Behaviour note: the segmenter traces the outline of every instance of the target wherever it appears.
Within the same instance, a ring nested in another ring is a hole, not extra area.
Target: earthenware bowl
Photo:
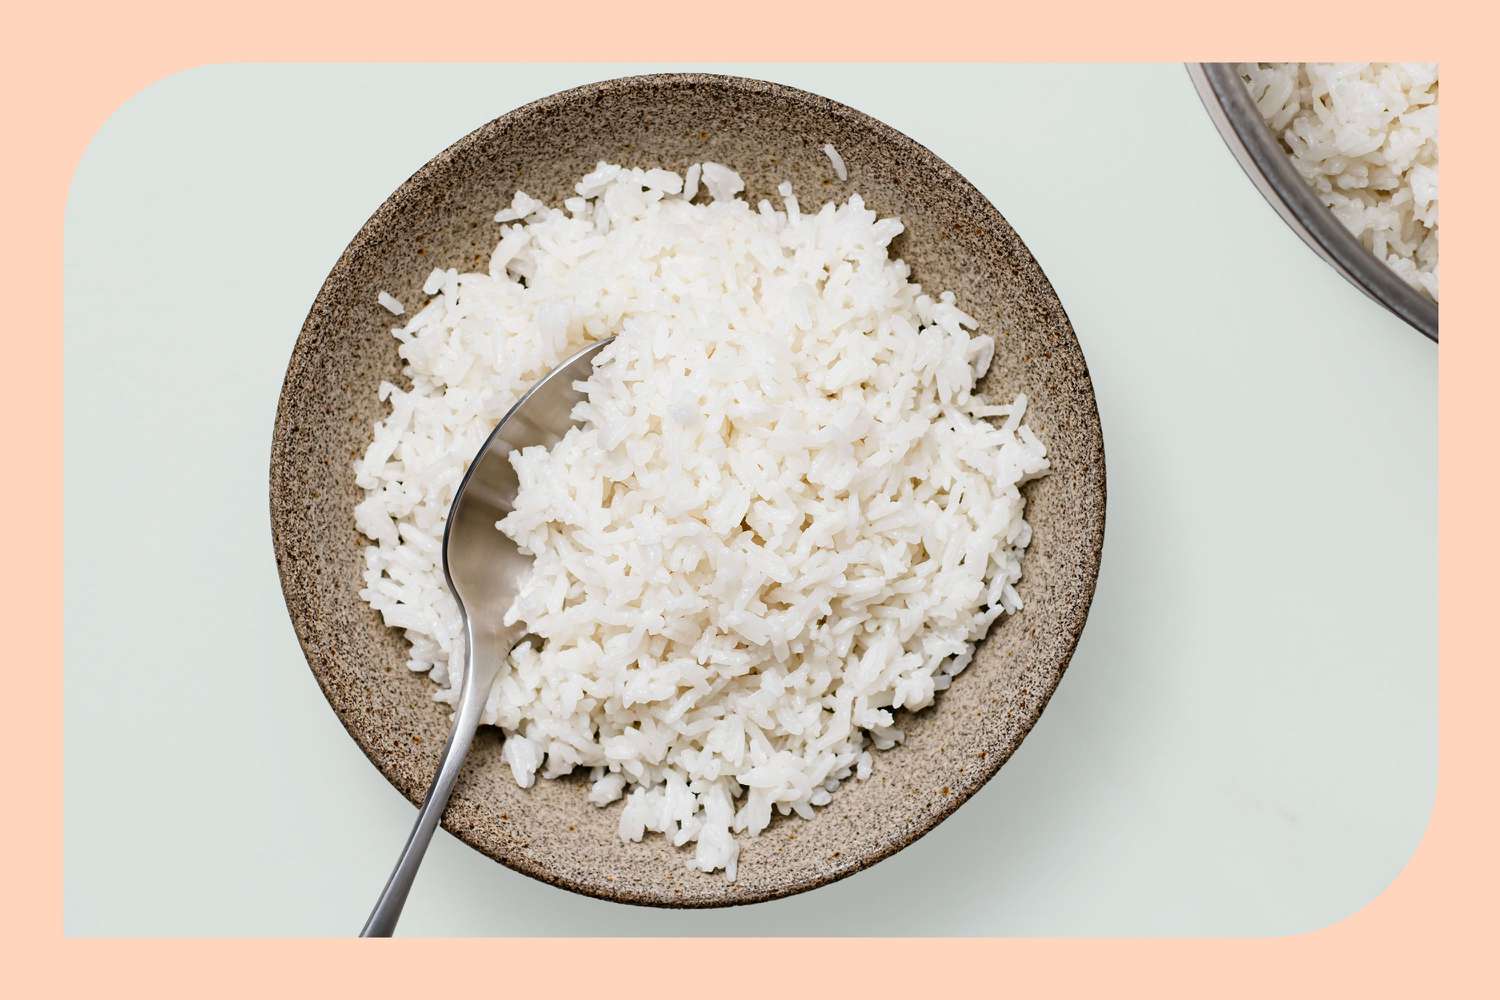
[[[1027,393],[1029,421],[1049,448],[1053,472],[1027,487],[1029,519],[1036,530],[1019,588],[1026,610],[997,624],[968,668],[930,709],[903,719],[907,742],[878,756],[870,779],[848,782],[814,821],[779,818],[760,837],[744,841],[737,880],[691,871],[683,853],[657,835],[632,845],[616,838],[619,804],[603,810],[587,804],[583,780],[540,781],[530,790],[517,787],[500,759],[498,731],[482,730],[443,821],[446,828],[469,845],[520,872],[573,891],[630,903],[699,907],[762,901],[814,888],[866,868],[916,840],[973,795],[1016,750],[1058,685],[1084,626],[1099,566],[1105,515],[1105,466],[1100,425],[1084,356],[1056,293],[1019,237],[984,196],[937,156],[904,135],[849,107],[795,89],[755,80],[693,74],[667,74],[606,81],[553,95],[500,116],[439,153],[379,206],[333,266],[311,309],[288,364],[274,431],[269,494],[275,551],[288,611],[312,671],[339,720],[383,775],[416,804],[425,792],[448,730],[448,708],[432,701],[432,682],[405,667],[404,640],[359,599],[364,542],[351,513],[360,496],[351,471],[383,409],[375,394],[380,380],[402,381],[390,316],[376,302],[382,288],[409,304],[423,302],[419,287],[434,265],[483,270],[498,235],[493,216],[517,188],[557,204],[599,160],[676,169],[707,159],[730,164],[744,175],[752,203],[790,179],[805,206],[858,193],[882,215],[899,215],[907,229],[894,246],[929,290],[950,289],[999,345],[983,391],[1000,400]],[[848,181],[838,181],[820,146],[832,141],[848,165]]]

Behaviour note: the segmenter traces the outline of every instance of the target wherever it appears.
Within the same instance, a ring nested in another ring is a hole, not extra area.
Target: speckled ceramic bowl
[[[518,188],[556,204],[599,159],[680,170],[705,158],[730,164],[745,176],[750,200],[774,196],[778,181],[791,179],[804,206],[858,192],[881,214],[900,215],[907,229],[894,246],[926,288],[954,290],[962,306],[998,337],[998,351],[983,390],[1002,400],[1022,390],[1031,398],[1030,423],[1048,445],[1054,472],[1027,487],[1034,536],[1020,587],[1026,610],[997,624],[968,669],[932,708],[902,720],[907,742],[878,756],[869,780],[847,783],[815,820],[778,819],[760,837],[744,841],[737,882],[687,869],[683,854],[657,835],[632,845],[615,837],[619,805],[602,810],[586,804],[583,780],[542,781],[527,791],[517,787],[500,761],[498,732],[482,729],[443,821],[448,831],[515,870],[577,892],[632,903],[702,907],[767,900],[820,886],[872,865],[922,836],[979,789],[1014,752],[1055,690],[1084,627],[1099,564],[1105,516],[1105,467],[1100,426],[1085,360],[1060,301],[1023,243],[992,205],[952,168],[913,140],[846,106],[783,86],[740,78],[673,74],[612,80],[560,93],[502,115],[438,154],[379,207],[335,263],[307,318],[289,363],[274,430],[270,484],[274,546],[288,610],[312,671],[338,717],[378,769],[412,802],[421,801],[447,734],[448,715],[426,678],[406,670],[404,640],[359,600],[363,544],[351,513],[360,496],[350,471],[380,413],[376,384],[401,378],[390,318],[375,302],[382,288],[408,303],[423,301],[418,288],[433,265],[483,268],[498,235],[492,214]],[[837,182],[820,146],[832,141],[848,164],[849,181]],[[392,829],[393,851],[405,831]]]

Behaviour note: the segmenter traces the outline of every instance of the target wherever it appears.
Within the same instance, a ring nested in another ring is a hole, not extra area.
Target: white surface
[[[982,189],[1022,235],[1060,293],[1088,353],[1105,429],[1110,491],[1105,561],[1089,625],[1069,673],[1033,734],[992,783],[928,837],[873,869],[820,891],[776,903],[705,913],[641,910],[573,896],[512,873],[440,832],[401,924],[404,934],[878,934],[882,935],[1271,934],[1310,929],[1343,918],[1379,893],[1406,862],[1427,825],[1436,765],[1436,349],[1353,289],[1303,247],[1242,176],[1199,107],[1182,67],[806,66],[713,67],[800,85],[868,111],[934,149]],[[330,264],[374,207],[432,153],[503,110],[572,84],[662,66],[218,66],[167,79],[127,103],[103,128],[79,167],[66,220],[65,929],[76,935],[341,935],[356,932],[406,833],[414,810],[379,777],[335,720],[302,660],[282,604],[269,542],[265,475],[276,395],[295,334]]]

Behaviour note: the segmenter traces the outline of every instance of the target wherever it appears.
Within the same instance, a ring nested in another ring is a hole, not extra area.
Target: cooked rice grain
[[[1280,138],[1296,169],[1343,225],[1371,252],[1411,285],[1439,298],[1438,125],[1438,65],[1423,63],[1247,63],[1239,69],[1264,120]]]
[[[692,848],[691,865],[735,877],[740,836],[760,833],[776,813],[811,817],[846,780],[870,774],[873,751],[902,742],[896,709],[923,709],[969,664],[974,644],[998,617],[1020,609],[1021,558],[1031,535],[1019,486],[1048,469],[1044,446],[1023,422],[1026,399],[995,405],[972,393],[995,348],[950,294],[929,296],[886,249],[903,225],[869,211],[858,196],[805,213],[786,184],[778,207],[746,204],[739,174],[711,162],[679,174],[599,163],[559,210],[518,194],[507,211],[487,274],[435,270],[426,287],[432,299],[395,334],[409,387],[380,386],[389,407],[355,473],[366,494],[355,515],[370,544],[362,596],[411,641],[410,666],[433,677],[443,702],[457,701],[462,660],[459,613],[443,582],[440,538],[457,483],[491,428],[527,387],[587,342],[618,334],[598,358],[571,431],[552,449],[531,448],[511,456],[522,484],[513,511],[498,526],[536,559],[506,620],[522,623],[544,643],[518,647],[490,693],[483,720],[504,730],[503,757],[521,786],[586,768],[595,806],[620,800],[619,836],[634,841],[653,831]],[[711,201],[694,204],[700,181]]]

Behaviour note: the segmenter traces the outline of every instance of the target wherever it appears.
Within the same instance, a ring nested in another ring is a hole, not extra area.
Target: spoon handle
[[[398,861],[360,934],[361,937],[389,937],[393,933],[426,850],[439,823],[477,729],[489,687],[466,684],[455,715],[452,729],[440,761],[438,770],[419,811],[414,825]],[[472,657],[467,668],[475,668]]]

